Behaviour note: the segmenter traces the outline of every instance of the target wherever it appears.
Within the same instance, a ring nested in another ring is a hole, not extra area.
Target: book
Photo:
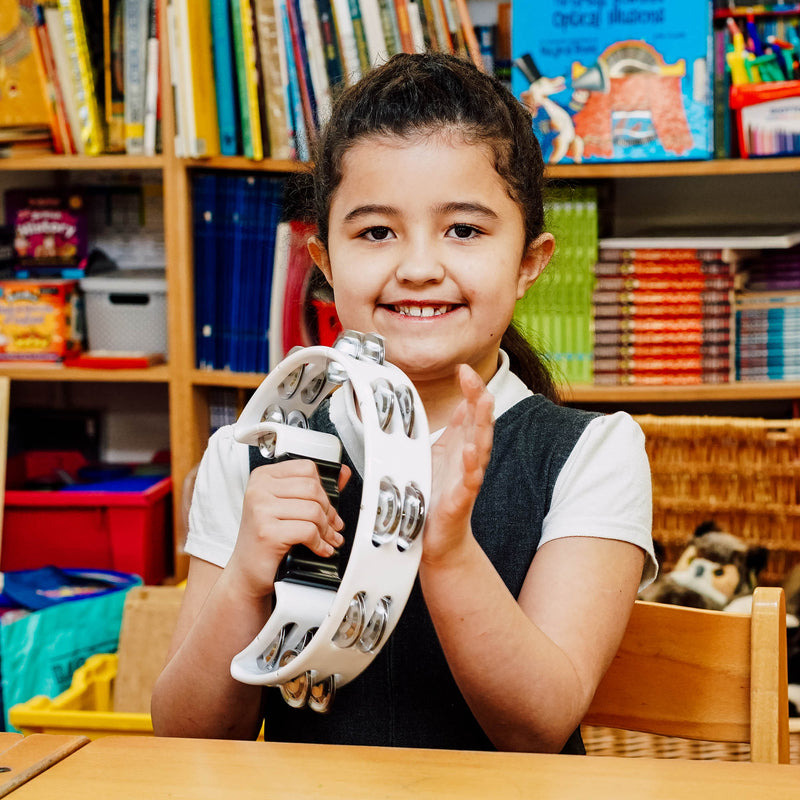
[[[376,0],[359,0],[361,15],[367,48],[369,65],[374,66],[382,63],[388,59],[388,51],[382,23],[379,4]]]
[[[345,68],[341,50],[340,42],[336,20],[331,0],[315,0],[323,44],[323,53],[330,87],[337,87],[343,83],[345,75]]]
[[[183,35],[176,13],[174,0],[166,0],[165,19],[167,31],[167,40],[170,80],[172,92],[173,104],[174,135],[173,142],[175,157],[184,157],[186,153],[186,147],[184,141],[184,135],[188,117],[184,87],[185,80],[182,74],[183,63],[181,57]]]
[[[150,0],[149,7],[145,89],[144,142],[144,155],[154,155],[157,149],[159,114],[160,73],[160,49],[158,15],[158,0]]]
[[[255,21],[262,73],[262,103],[266,110],[268,153],[271,159],[291,159],[295,145],[290,138],[290,128],[288,116],[286,87],[288,83],[288,78],[281,25],[276,16],[276,6],[274,0],[254,0],[253,10]]]
[[[712,52],[712,24],[709,3],[685,0],[654,4],[648,0],[631,0],[627,3],[593,4],[576,12],[565,13],[561,0],[543,0],[534,4],[515,4],[512,17],[512,90],[534,115],[533,125],[548,163],[591,163],[613,161],[658,161],[678,159],[707,159],[713,157],[713,126],[711,96]]]
[[[11,129],[29,128],[34,129],[51,129],[54,121],[48,95],[45,72],[39,51],[36,29],[35,7],[32,3],[15,0],[4,4],[4,12],[0,25],[0,62],[2,66],[2,88],[0,92],[0,128]]]
[[[124,0],[124,115],[125,149],[128,154],[144,155],[144,133],[146,98],[147,44],[149,24],[149,0]]]
[[[52,49],[45,22],[42,5],[36,4],[35,32],[45,78],[47,99],[50,108],[53,151],[59,154],[72,154],[76,152],[72,137],[72,133],[67,115],[66,108]]]
[[[106,127],[106,140],[108,152],[124,152],[126,148],[125,137],[124,60],[124,22],[125,0],[102,0],[103,64],[103,79],[104,115]]]
[[[243,151],[245,156],[254,160],[262,160],[264,156],[260,106],[261,102],[261,80],[257,67],[256,42],[252,11],[249,0],[231,0],[231,19],[233,32],[234,54],[239,101]]]
[[[85,148],[81,135],[81,126],[78,116],[78,106],[72,80],[72,69],[67,49],[66,34],[59,6],[58,0],[44,0],[40,5],[45,24],[45,31],[52,55],[67,121],[70,131],[70,138],[74,152],[81,154],[85,152]]]
[[[226,0],[211,0],[211,26],[212,32],[214,80],[217,103],[217,114],[221,155],[229,156],[238,155],[240,146],[240,120],[238,106],[238,97],[234,67],[233,40],[230,3]]]
[[[351,16],[349,0],[330,0],[340,47],[340,52],[343,64],[343,76],[346,83],[351,84],[359,80],[362,75],[362,70],[359,57],[354,24]]]

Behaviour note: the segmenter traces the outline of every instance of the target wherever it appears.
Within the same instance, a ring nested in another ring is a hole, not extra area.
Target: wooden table
[[[0,797],[4,797],[12,791],[77,750],[89,742],[87,737],[76,735],[58,735],[36,734],[23,738],[22,734],[11,732],[0,732]]]
[[[629,798],[652,800],[718,800],[800,798],[800,766],[723,762],[471,752],[331,746],[114,736],[95,740],[14,791],[14,800],[97,797],[118,800],[141,800],[147,798],[246,800],[322,798],[329,800],[378,800],[382,798],[408,798],[437,800],[515,798],[602,800]]]

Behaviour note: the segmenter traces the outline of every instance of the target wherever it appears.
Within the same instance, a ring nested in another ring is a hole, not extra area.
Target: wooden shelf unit
[[[307,165],[286,161],[265,160],[257,163],[244,158],[176,159],[173,146],[174,124],[166,40],[162,37],[162,128],[163,154],[151,157],[108,155],[93,157],[48,155],[0,159],[0,171],[37,172],[131,171],[159,173],[163,183],[169,352],[168,363],[143,370],[104,370],[12,365],[0,365],[0,373],[16,381],[166,383],[168,388],[170,443],[174,489],[177,497],[187,474],[202,456],[208,437],[209,390],[216,387],[237,388],[244,394],[258,386],[263,378],[260,374],[202,370],[195,367],[191,185],[192,171],[200,169],[261,171],[288,173],[306,169]],[[557,180],[598,181],[682,177],[734,176],[800,172],[800,158],[754,159],[650,163],[627,163],[550,166],[547,177]],[[612,387],[578,385],[565,388],[564,395],[568,402],[625,404],[658,402],[739,401],[800,398],[800,381],[696,386]],[[185,578],[188,561],[175,541],[175,579]],[[180,531],[180,502],[174,503],[174,530]]]

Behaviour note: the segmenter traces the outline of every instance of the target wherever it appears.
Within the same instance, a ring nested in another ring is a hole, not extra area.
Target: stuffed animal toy
[[[759,573],[766,565],[768,553],[766,548],[749,546],[740,538],[719,528],[713,521],[707,521],[698,526],[672,571],[663,574],[639,595],[642,600],[714,610],[728,609],[732,602],[743,600],[752,595]]]

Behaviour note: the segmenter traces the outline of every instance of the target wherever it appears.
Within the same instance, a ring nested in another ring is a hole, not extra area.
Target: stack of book
[[[742,381],[785,380],[800,380],[800,249],[795,248],[782,252],[767,252],[753,256],[742,263],[741,268],[746,276],[745,289],[738,294],[736,302],[736,328],[737,334],[736,377]]]
[[[243,155],[252,159],[309,160],[309,145],[320,122],[325,119],[336,87],[357,80],[362,74],[394,53],[431,49],[460,53],[482,64],[480,50],[465,0],[212,0],[168,0],[166,18],[176,114],[175,152],[180,156]]]
[[[198,367],[243,372],[267,372],[269,368],[270,297],[272,288],[276,230],[283,211],[284,178],[267,174],[216,173],[200,172],[194,176],[192,197],[194,213],[193,227],[195,298],[196,361]]]
[[[156,152],[159,132],[159,79],[158,0],[11,0],[0,24],[0,48],[10,48],[0,100],[0,140],[4,156],[31,153],[31,148],[63,154],[125,153],[150,156]],[[7,92],[5,83],[14,86],[14,91]]]
[[[605,247],[601,245],[595,269],[596,283],[594,294],[594,383],[604,385],[682,385],[729,382],[731,373],[731,313],[734,285],[733,265],[723,260],[723,250],[707,249],[626,249]]]
[[[592,340],[591,335],[593,274],[592,268],[597,259],[597,199],[595,187],[582,187],[551,191],[545,206],[546,229],[555,235],[556,245],[554,256],[544,272],[516,306],[514,321],[529,341],[546,355],[554,372],[561,381],[573,383],[592,383]]]

